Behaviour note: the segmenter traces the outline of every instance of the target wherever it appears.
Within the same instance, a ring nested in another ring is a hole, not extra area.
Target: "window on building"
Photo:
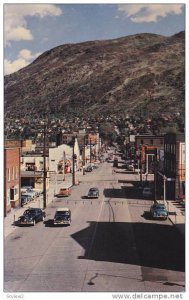
[[[13,165],[12,170],[12,180],[14,180],[14,176],[15,176],[14,172],[15,170]]]
[[[144,143],[142,139],[141,142],[142,145]]]
[[[10,200],[14,200],[15,191],[14,188],[10,188]]]
[[[10,181],[10,168],[8,168],[8,181]]]
[[[16,166],[16,171],[15,178],[18,179],[18,166]]]

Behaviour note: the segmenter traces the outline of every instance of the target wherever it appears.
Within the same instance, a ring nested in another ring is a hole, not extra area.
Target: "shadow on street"
[[[77,258],[82,259],[87,259],[97,261],[103,261],[121,263],[164,269],[184,272],[185,268],[185,247],[184,242],[180,234],[171,225],[143,223],[111,222],[89,222],[89,227],[86,228],[71,235],[71,237],[85,249],[85,254]],[[91,248],[91,236],[95,233],[95,237]],[[131,238],[132,234],[131,233],[132,229],[136,239]],[[135,254],[136,248],[138,256]]]

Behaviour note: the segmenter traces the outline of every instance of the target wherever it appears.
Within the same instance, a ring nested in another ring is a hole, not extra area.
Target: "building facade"
[[[174,199],[179,195],[185,195],[185,138],[184,134],[169,133],[165,135],[164,148],[164,174],[168,179],[166,183],[166,195],[167,199]]]
[[[8,212],[10,212],[11,208],[19,207],[20,203],[20,151],[21,147],[8,147],[12,145],[12,144],[5,143],[4,154],[4,216],[6,216]]]

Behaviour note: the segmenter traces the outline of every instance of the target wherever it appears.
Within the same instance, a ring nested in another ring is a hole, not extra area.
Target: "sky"
[[[95,40],[111,39],[141,33],[152,33],[169,36],[179,32],[185,30],[185,2],[169,3],[143,3],[139,1],[137,3],[130,2],[126,3],[104,2],[73,3],[68,4],[61,2],[56,4],[46,3],[41,1],[41,3],[8,3],[8,1],[3,4],[4,60],[4,75],[10,74],[28,65],[41,54],[48,50],[60,45],[70,43],[76,43]]]

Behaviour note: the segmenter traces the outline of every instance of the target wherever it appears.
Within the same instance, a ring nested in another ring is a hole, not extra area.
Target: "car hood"
[[[159,214],[161,214],[164,215],[162,214],[166,215],[169,213],[165,210],[161,209],[156,209],[155,208],[154,213]]]
[[[24,215],[22,216],[18,219],[23,220],[29,220],[30,218],[30,220],[34,218],[36,216],[32,215]]]

